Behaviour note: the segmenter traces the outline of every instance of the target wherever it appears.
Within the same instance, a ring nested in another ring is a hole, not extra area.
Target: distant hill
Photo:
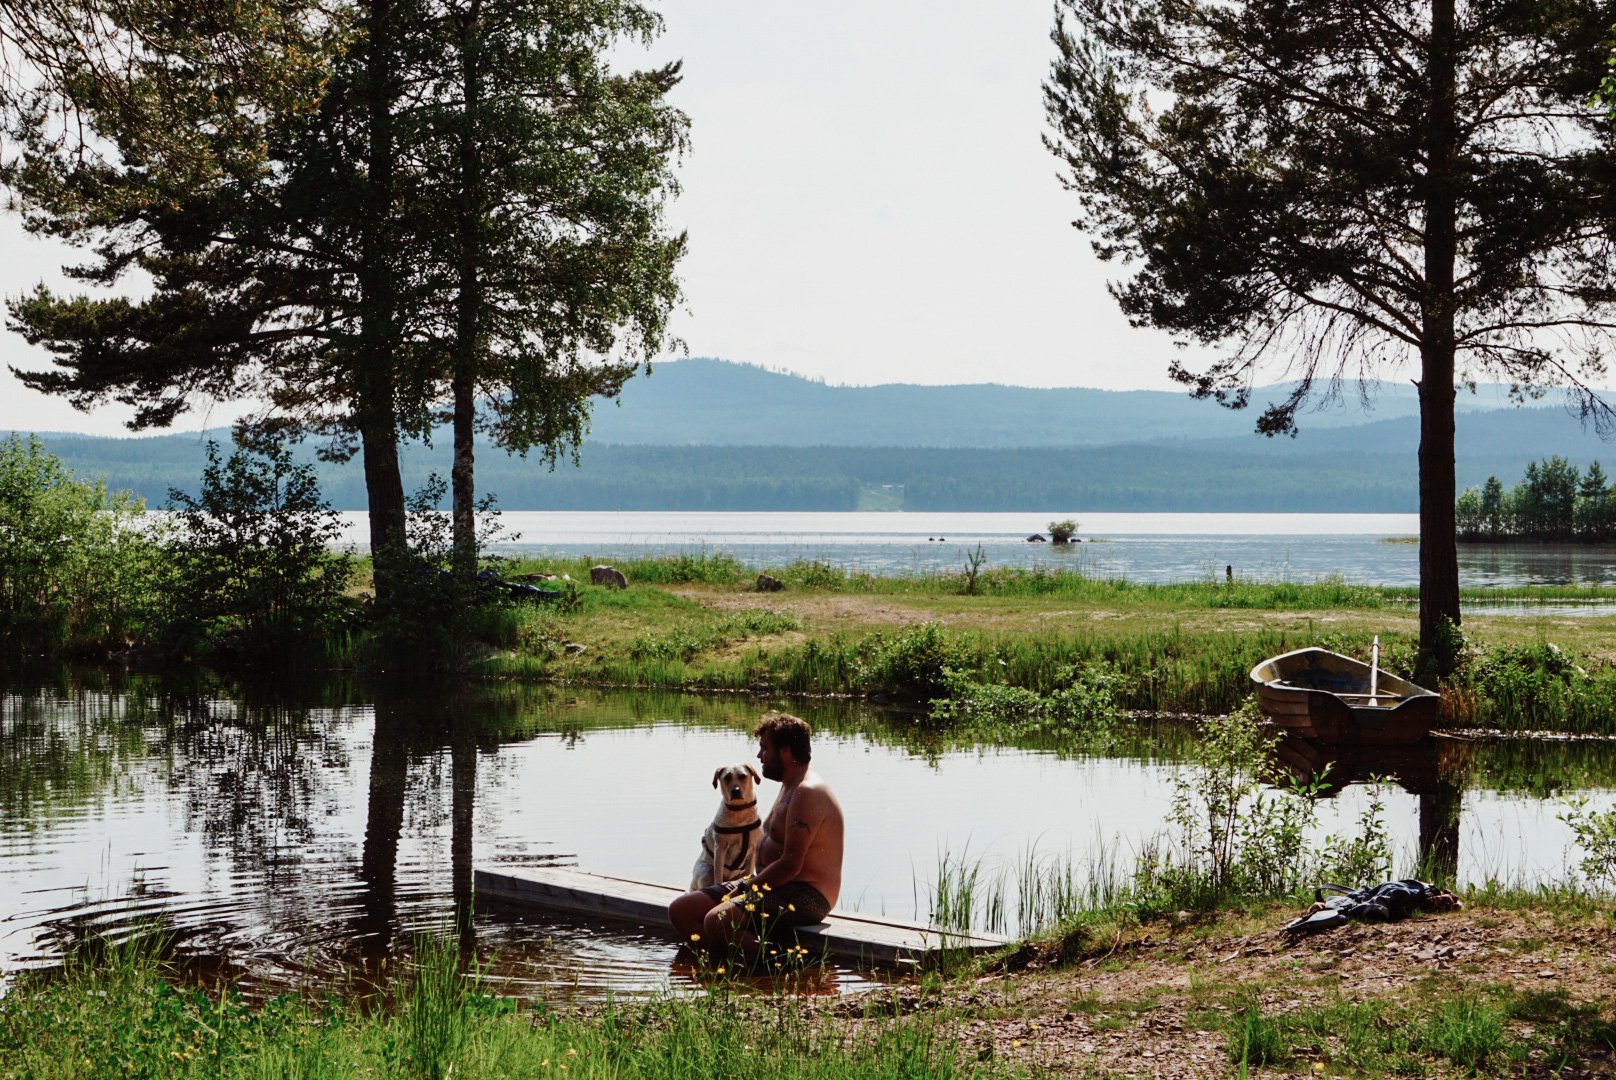
[[[601,404],[594,412],[592,441],[639,445],[800,445],[956,447],[1071,447],[1250,435],[1261,406],[1284,395],[1283,386],[1255,390],[1250,408],[1236,411],[1177,392],[1015,387],[992,384],[941,386],[908,385],[836,386],[752,366],[710,359],[688,359],[657,365],[650,376],[629,380],[617,404]],[[1300,416],[1303,433],[1417,415],[1418,402],[1412,385],[1384,382],[1373,387],[1372,409],[1366,413],[1350,388],[1341,400]],[[1501,387],[1481,387],[1476,396],[1461,395],[1461,410],[1495,409],[1504,403]]]
[[[1180,394],[1002,387],[833,387],[744,365],[691,359],[659,366],[650,380],[630,382],[621,407],[601,406],[578,469],[566,462],[554,471],[484,446],[478,456],[479,491],[494,493],[506,509],[918,510],[1411,511],[1416,509],[1417,404],[1411,386],[1379,386],[1375,411],[1366,417],[1354,404],[1303,415],[1300,437],[1267,439],[1251,434],[1252,413],[1234,413]],[[1616,447],[1601,441],[1561,407],[1500,408],[1501,390],[1486,387],[1478,396],[1464,396],[1455,440],[1460,487],[1480,483],[1490,474],[1513,484],[1530,461],[1561,453],[1582,468],[1596,458],[1616,473]],[[170,487],[195,492],[209,432],[127,439],[46,434],[45,445],[77,472],[138,493],[152,506],[165,505]],[[366,503],[360,468],[319,464],[322,490],[339,509],[361,509]],[[448,438],[431,447],[412,445],[402,451],[406,486],[417,489],[432,471],[449,474]]]

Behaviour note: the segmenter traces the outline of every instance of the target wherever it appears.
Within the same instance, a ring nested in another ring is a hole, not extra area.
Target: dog
[[[762,823],[756,809],[755,786],[762,778],[750,764],[736,764],[718,768],[713,775],[713,786],[721,792],[721,802],[715,817],[702,834],[700,855],[693,868],[692,891],[748,876],[755,870],[758,844]]]

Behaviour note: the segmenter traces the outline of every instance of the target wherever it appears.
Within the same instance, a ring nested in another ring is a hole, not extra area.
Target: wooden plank
[[[606,919],[629,920],[668,928],[667,905],[684,890],[669,885],[595,873],[568,867],[503,867],[474,870],[474,888],[479,898],[579,913]],[[978,932],[953,932],[933,926],[847,912],[833,912],[823,923],[796,929],[797,941],[812,950],[869,962],[892,963],[915,961],[946,950],[979,953],[1002,948],[1010,939],[997,935]]]

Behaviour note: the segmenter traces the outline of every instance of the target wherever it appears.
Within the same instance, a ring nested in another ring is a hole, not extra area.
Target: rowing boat
[[[1440,714],[1440,697],[1436,693],[1356,659],[1316,647],[1298,650],[1265,660],[1250,671],[1263,710],[1276,725],[1303,736],[1324,741],[1373,746],[1404,746],[1423,741]]]

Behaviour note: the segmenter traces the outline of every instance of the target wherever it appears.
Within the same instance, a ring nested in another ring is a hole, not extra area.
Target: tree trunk
[[[393,210],[393,108],[395,79],[390,0],[374,0],[368,5],[366,103],[368,127],[367,178],[361,226],[361,264],[358,276],[362,316],[356,368],[354,413],[362,444],[369,510],[371,545],[377,599],[385,599],[391,592],[407,551],[404,498],[397,443],[395,354],[397,349],[396,290],[389,227]]]
[[[1419,454],[1420,570],[1420,679],[1436,682],[1452,673],[1455,658],[1450,628],[1460,624],[1455,505],[1455,301],[1456,227],[1455,0],[1434,0],[1432,11],[1428,77],[1431,97],[1427,128],[1424,263],[1426,293],[1422,307],[1421,377],[1419,384],[1421,431]]]
[[[459,138],[458,230],[460,263],[452,380],[454,457],[451,471],[453,554],[454,573],[469,584],[476,575],[477,549],[475,513],[474,463],[475,375],[479,335],[480,285],[479,278],[481,213],[480,156],[480,2],[472,0],[462,20],[461,48],[463,108]]]
[[[368,954],[386,956],[389,950],[396,918],[396,861],[405,813],[408,768],[414,733],[412,719],[392,699],[379,695],[374,705],[374,723],[367,806],[367,819],[360,864],[360,877],[365,885],[360,926]]]
[[[475,824],[475,805],[478,750],[473,725],[456,709],[451,736],[451,881],[456,929],[462,955],[468,960],[475,952],[473,847]]]

